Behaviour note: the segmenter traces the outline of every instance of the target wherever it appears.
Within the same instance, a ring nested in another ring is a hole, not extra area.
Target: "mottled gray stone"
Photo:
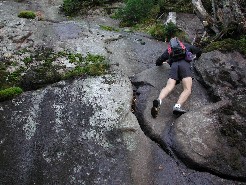
[[[23,59],[40,47],[51,48],[56,52],[66,50],[83,54],[89,53],[102,55],[109,59],[111,66],[111,74],[100,77],[79,78],[74,80],[63,81],[38,90],[26,92],[13,100],[0,103],[0,184],[124,184],[139,184],[143,185],[156,184],[210,184],[227,185],[246,184],[237,180],[245,180],[245,81],[245,60],[237,53],[224,54],[219,52],[204,54],[195,64],[199,77],[194,75],[192,95],[184,106],[189,112],[177,119],[172,113],[172,108],[182,90],[181,85],[177,85],[174,91],[164,100],[158,117],[154,120],[150,114],[153,99],[157,98],[168,77],[169,67],[166,63],[160,67],[155,67],[155,60],[167,47],[166,43],[152,39],[149,35],[124,31],[118,32],[106,31],[100,28],[100,24],[114,27],[118,25],[117,21],[100,16],[80,17],[69,19],[58,12],[59,7],[63,1],[45,0],[24,1],[20,3],[13,0],[0,2],[0,60],[9,59],[19,64],[10,68],[8,72],[13,72],[17,67],[23,65]],[[177,25],[187,32],[190,42],[198,31],[203,29],[199,20],[195,15],[185,14],[177,14]],[[17,17],[18,13],[26,9],[31,9],[38,12],[44,16],[43,20],[36,19],[30,20]],[[136,96],[136,106],[135,115],[131,113],[132,89]],[[55,63],[72,68],[76,67],[59,58]],[[16,56],[15,52],[26,48],[30,49],[30,53]],[[128,76],[134,85],[133,90]],[[199,171],[193,170],[194,166]]]
[[[125,77],[121,75],[107,75],[94,78],[79,79],[72,81],[63,81],[39,90],[25,93],[11,101],[6,101],[0,104],[1,144],[1,183],[9,184],[53,184],[132,184],[137,181],[147,185],[150,179],[146,178],[149,172],[147,167],[147,163],[151,157],[148,151],[150,140],[145,136],[140,128],[135,116],[131,112],[130,108],[132,96],[132,89],[130,81]],[[142,153],[144,147],[145,153]]]

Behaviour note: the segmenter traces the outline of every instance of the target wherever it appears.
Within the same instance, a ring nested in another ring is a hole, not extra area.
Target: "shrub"
[[[171,0],[173,1],[167,0],[127,0],[124,7],[118,10],[115,17],[121,19],[121,26],[132,26],[137,23],[139,23],[145,20],[146,19],[155,19],[162,15],[166,12],[166,13],[171,11],[178,12],[183,12],[187,13],[187,12],[191,13],[193,12],[193,8],[192,4],[190,0],[181,0],[183,1],[177,0]]]
[[[116,13],[116,17],[120,18],[122,21],[122,25],[129,26],[131,26],[147,18],[148,18],[148,14],[149,14],[154,5],[154,4],[153,0],[128,0],[125,7],[121,9]]]
[[[82,2],[78,0],[64,0],[61,9],[65,14],[66,15],[73,15],[77,13],[79,11],[82,4]]]
[[[158,4],[160,7],[160,12],[175,12],[192,13],[193,11],[193,6],[191,1],[189,0],[171,0],[173,1],[167,0],[156,0]],[[210,2],[211,1],[207,0],[206,1]],[[201,0],[203,1],[205,0],[203,0]]]
[[[105,0],[92,0],[94,1],[88,0],[63,0],[63,5],[62,3],[61,9],[65,14],[65,15],[69,16],[73,16],[79,13],[80,12],[87,12],[88,8],[90,8],[101,4],[105,2]]]
[[[150,27],[149,31],[147,32],[151,33],[149,34],[155,38],[155,39],[164,41],[166,38],[166,34],[164,24],[163,24],[157,23],[159,24],[156,24]]]
[[[165,25],[162,23],[158,23],[154,25],[150,28],[148,32],[155,38],[159,40],[165,41],[170,39],[173,36],[179,36],[180,32],[181,32],[175,24],[171,22],[169,22],[169,23]]]
[[[33,11],[21,11],[18,15],[18,17],[22,18],[33,19],[37,16],[36,15]]]
[[[11,99],[16,96],[22,93],[24,91],[19,87],[11,87],[0,91],[0,101],[3,101]]]

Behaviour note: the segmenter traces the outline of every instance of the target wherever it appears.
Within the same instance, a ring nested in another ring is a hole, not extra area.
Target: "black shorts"
[[[188,77],[192,77],[192,74],[191,67],[190,63],[184,60],[179,60],[181,61],[173,62],[171,66],[171,70],[169,76],[169,78],[173,79],[177,81],[181,81],[184,78]]]

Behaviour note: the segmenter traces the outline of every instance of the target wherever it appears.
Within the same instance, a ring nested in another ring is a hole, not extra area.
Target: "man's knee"
[[[176,80],[169,78],[167,82],[166,87],[167,89],[171,90],[175,87],[176,81]]]
[[[187,89],[189,88],[187,88],[183,90],[187,95],[190,95],[192,91],[191,92],[191,88]]]
[[[190,77],[185,77],[187,78],[183,78],[182,81],[183,89],[189,91],[191,91],[192,87],[192,78]]]

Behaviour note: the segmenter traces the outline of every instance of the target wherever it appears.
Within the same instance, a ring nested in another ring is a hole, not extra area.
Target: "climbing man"
[[[192,84],[192,74],[191,67],[192,55],[196,55],[194,60],[198,59],[201,55],[201,51],[198,47],[185,43],[184,44],[176,37],[172,37],[169,42],[168,47],[160,57],[156,61],[156,66],[160,66],[168,59],[167,63],[170,65],[171,69],[169,74],[169,78],[165,87],[161,91],[158,98],[153,101],[153,106],[151,110],[151,115],[155,118],[157,117],[161,104],[164,98],[174,89],[175,85],[181,82],[183,87],[183,91],[180,95],[177,102],[173,108],[173,114],[178,115],[188,112],[181,108],[191,94]]]

